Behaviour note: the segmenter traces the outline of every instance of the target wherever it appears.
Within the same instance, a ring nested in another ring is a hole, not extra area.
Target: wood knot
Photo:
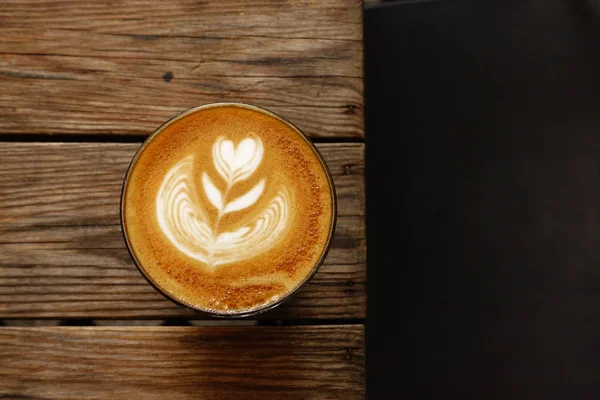
[[[353,349],[349,347],[346,350],[345,357],[343,357],[347,360],[352,360],[353,356]]]
[[[357,109],[357,106],[350,104],[345,106],[346,110],[344,112],[345,114],[350,115],[355,114],[355,110]]]
[[[169,82],[173,79],[174,76],[172,72],[170,71],[166,72],[165,72],[162,77],[164,81],[168,83]]]

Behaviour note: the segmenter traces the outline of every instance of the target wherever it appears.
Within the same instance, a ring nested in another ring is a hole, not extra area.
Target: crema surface
[[[165,126],[144,145],[130,169],[123,197],[123,226],[129,247],[140,268],[153,283],[175,300],[191,307],[219,314],[233,314],[249,312],[274,304],[300,286],[312,273],[326,251],[334,221],[334,198],[327,172],[312,146],[294,128],[277,118],[254,109],[231,104],[199,109],[175,120]]]

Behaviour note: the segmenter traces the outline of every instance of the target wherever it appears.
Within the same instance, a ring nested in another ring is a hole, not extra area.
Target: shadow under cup
[[[205,313],[215,317],[222,317],[237,318],[255,315],[270,310],[289,300],[293,295],[303,288],[316,273],[324,261],[331,245],[333,234],[335,229],[337,214],[337,198],[331,173],[324,159],[316,147],[295,125],[281,117],[265,109],[252,105],[240,103],[212,103],[189,109],[171,118],[154,131],[144,142],[136,152],[129,166],[124,179],[121,196],[120,211],[121,228],[126,245],[130,255],[139,271],[152,287],[169,300],[192,311]],[[126,195],[129,182],[132,173],[140,156],[151,141],[159,135],[169,126],[180,119],[194,113],[216,107],[236,107],[256,111],[282,122],[298,134],[313,152],[319,160],[327,179],[329,191],[331,196],[331,214],[330,227],[322,255],[315,262],[310,271],[303,279],[298,281],[296,286],[286,294],[281,296],[275,301],[240,312],[221,312],[217,310],[199,307],[194,305],[183,298],[177,298],[163,288],[160,281],[152,278],[147,272],[143,264],[136,256],[126,227],[125,212]]]

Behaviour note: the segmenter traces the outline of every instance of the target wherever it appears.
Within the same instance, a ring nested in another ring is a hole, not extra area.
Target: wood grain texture
[[[217,1],[126,1],[107,4],[91,1],[43,1],[10,0],[0,3],[0,84],[0,134],[149,134],[169,117],[193,106],[216,101],[248,102],[271,109],[289,119],[311,137],[363,137],[363,89],[362,2],[354,0],[336,1],[316,1],[310,0],[221,2]]]
[[[0,397],[26,399],[132,399],[194,398],[223,399],[239,398],[250,399],[364,399],[364,332],[362,326],[353,325],[334,326],[268,327],[90,327],[0,328]]]
[[[0,318],[167,318],[174,317],[203,318],[202,314],[195,314],[174,305],[152,289],[135,268],[125,247],[120,230],[119,205],[122,179],[139,143],[0,143]],[[318,273],[304,289],[285,304],[257,318],[365,318],[366,290],[364,208],[364,144],[318,144],[334,177],[339,202],[337,230],[328,257]]]

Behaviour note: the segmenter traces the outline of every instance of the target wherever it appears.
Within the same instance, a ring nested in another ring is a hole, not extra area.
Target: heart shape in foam
[[[252,175],[262,160],[263,150],[261,142],[251,138],[246,138],[239,143],[236,148],[232,141],[219,138],[217,144],[214,148],[214,160],[217,171],[230,183],[243,180]]]
[[[228,140],[225,140],[220,143],[220,152],[223,160],[231,171],[235,171],[252,161],[256,152],[256,142],[252,139],[246,137],[235,149],[232,141]]]

